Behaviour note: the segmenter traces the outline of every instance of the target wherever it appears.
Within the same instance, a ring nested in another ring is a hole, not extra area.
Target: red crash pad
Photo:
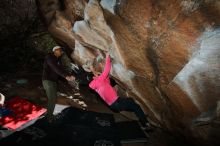
[[[14,130],[18,128],[24,124],[38,117],[47,111],[46,110],[46,109],[39,106],[35,105],[31,103],[26,100],[19,97],[16,97],[5,103],[6,107],[12,111],[12,114],[8,115],[9,116],[5,116],[1,118],[0,119],[0,125],[1,125],[10,129]]]

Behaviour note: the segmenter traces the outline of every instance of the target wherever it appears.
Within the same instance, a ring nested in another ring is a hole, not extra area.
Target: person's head
[[[94,65],[93,67],[91,64],[90,69],[94,76],[92,77],[94,78],[99,76],[101,74],[99,72],[95,70]]]
[[[53,52],[56,57],[60,57],[63,53],[62,48],[61,46],[55,46],[52,51],[53,51]]]
[[[83,66],[83,68],[85,71],[93,73],[94,77],[95,77],[99,76],[102,70],[102,66],[103,68],[102,63],[98,62],[95,60],[91,61],[87,61]]]
[[[94,78],[100,75],[104,67],[103,64],[103,60],[97,60],[99,61],[96,60],[95,59],[89,67],[89,70],[94,74]]]

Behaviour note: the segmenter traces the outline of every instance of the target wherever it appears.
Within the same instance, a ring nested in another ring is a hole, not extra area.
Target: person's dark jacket
[[[43,73],[42,80],[48,80],[52,81],[57,82],[59,76],[63,77],[64,78],[69,75],[64,69],[60,62],[60,59],[58,58],[53,54],[48,54],[45,58],[43,68]]]

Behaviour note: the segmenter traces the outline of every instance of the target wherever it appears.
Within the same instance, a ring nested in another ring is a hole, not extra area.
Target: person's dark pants
[[[46,92],[47,98],[48,98],[47,109],[47,118],[51,118],[53,116],[53,112],[55,107],[57,95],[57,83],[52,81],[46,80],[41,81],[43,82],[43,86]]]
[[[109,107],[112,109],[119,112],[122,111],[127,111],[134,112],[138,118],[142,126],[147,126],[145,125],[149,122],[148,121],[145,114],[144,113],[140,106],[131,98],[124,98],[120,97]]]

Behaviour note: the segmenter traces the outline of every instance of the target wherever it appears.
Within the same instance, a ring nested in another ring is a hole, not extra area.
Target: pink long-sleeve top
[[[106,58],[105,66],[103,71],[101,75],[97,77],[96,77],[90,82],[89,87],[95,90],[100,96],[108,105],[112,105],[118,98],[117,92],[115,90],[110,84],[109,73],[111,69],[111,63],[110,58],[108,55]]]

